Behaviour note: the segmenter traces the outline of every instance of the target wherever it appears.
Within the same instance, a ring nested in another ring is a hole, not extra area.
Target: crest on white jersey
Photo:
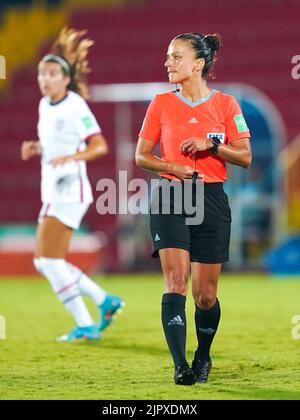
[[[55,126],[57,130],[61,130],[63,128],[65,121],[64,119],[57,119],[56,124]]]

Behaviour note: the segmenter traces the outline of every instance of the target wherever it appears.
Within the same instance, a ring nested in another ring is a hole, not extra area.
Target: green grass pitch
[[[300,341],[292,338],[292,318],[300,312],[300,279],[275,280],[263,275],[222,274],[220,282],[219,297],[222,307],[222,320],[212,351],[214,367],[208,384],[183,387],[173,385],[173,368],[163,334],[160,319],[160,307],[162,288],[161,275],[137,275],[98,277],[97,281],[107,290],[124,297],[127,306],[115,322],[105,332],[101,341],[70,344],[56,343],[53,338],[73,328],[72,320],[53,293],[46,281],[18,279],[0,279],[0,314],[5,316],[7,324],[7,339],[0,341],[0,399],[151,399],[169,400],[184,399],[300,399]],[[191,362],[196,345],[193,317],[193,302],[189,291],[187,310],[188,329],[187,348],[187,359]],[[89,304],[95,318],[97,314],[93,306]]]

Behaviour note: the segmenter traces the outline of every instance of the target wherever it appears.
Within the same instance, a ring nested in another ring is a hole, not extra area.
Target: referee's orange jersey
[[[241,138],[250,138],[250,133],[238,103],[234,97],[213,89],[207,96],[196,102],[192,102],[178,92],[170,92],[156,95],[153,99],[148,108],[139,136],[155,143],[160,142],[162,158],[165,161],[189,166],[204,175],[204,182],[210,183],[217,182],[224,182],[227,178],[225,161],[217,157],[212,156],[209,151],[198,152],[195,159],[184,155],[180,148],[180,143],[190,137],[207,138],[218,137],[222,143],[227,144]],[[166,174],[160,174],[170,179],[176,179],[176,177]]]

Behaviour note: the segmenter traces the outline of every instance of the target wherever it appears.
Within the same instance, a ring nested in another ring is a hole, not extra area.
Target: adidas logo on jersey
[[[190,124],[200,123],[199,122],[196,118],[197,117],[193,117],[187,122]]]
[[[177,325],[184,326],[184,323],[181,318],[180,315],[178,315],[176,316],[168,322],[168,326]]]
[[[155,236],[155,239],[153,240],[158,241],[160,240],[160,237],[157,233]]]

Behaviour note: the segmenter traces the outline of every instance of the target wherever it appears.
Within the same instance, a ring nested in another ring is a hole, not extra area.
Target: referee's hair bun
[[[211,50],[214,53],[218,51],[220,47],[220,36],[217,34],[210,34],[205,36],[205,40],[208,46]]]

